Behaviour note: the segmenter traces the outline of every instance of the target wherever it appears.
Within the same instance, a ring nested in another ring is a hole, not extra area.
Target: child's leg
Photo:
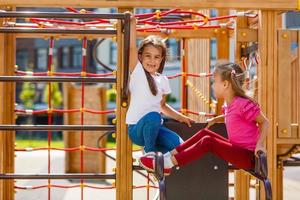
[[[254,164],[254,153],[246,149],[236,146],[227,141],[208,135],[207,135],[190,147],[175,155],[171,158],[175,158],[175,164],[182,166],[200,158],[208,152],[210,152],[227,161],[239,168],[248,169],[253,168]]]
[[[132,141],[137,144],[141,146],[144,146],[145,153],[149,152],[156,151],[156,142],[159,129],[161,125],[161,116],[159,113],[155,112],[150,112],[144,116],[139,120],[137,124],[132,127],[132,125],[130,125],[129,130],[129,135]]]
[[[183,143],[183,141],[179,135],[173,131],[169,129],[162,125],[161,124],[157,138],[157,149],[163,153],[165,153],[172,150],[182,143]]]
[[[207,129],[202,129],[187,140],[183,143],[176,147],[176,149],[175,149],[177,153],[182,151],[188,148],[196,143],[205,136],[209,136],[217,138],[221,140],[228,141],[228,139],[223,137],[218,134],[211,131]]]

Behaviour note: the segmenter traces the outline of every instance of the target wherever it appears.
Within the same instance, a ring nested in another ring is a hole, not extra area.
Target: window
[[[62,47],[61,64],[62,68],[66,68],[70,67],[70,48],[68,47]]]
[[[213,9],[214,10],[210,10],[210,17],[216,17],[218,13],[217,10]]]
[[[40,70],[46,70],[47,68],[47,62],[48,52],[47,48],[39,48],[35,51],[37,52],[36,55],[36,68]]]
[[[81,46],[74,46],[72,49],[72,67],[77,68],[81,67],[82,63],[82,51]]]
[[[211,49],[211,58],[212,60],[216,60],[217,58],[217,47],[216,40],[211,40],[210,42],[211,46],[210,51]]]
[[[152,9],[147,9],[137,8],[135,11],[136,14],[149,13],[153,12],[152,11]]]
[[[110,58],[110,64],[112,65],[116,65],[117,61],[117,47],[115,42],[110,42],[110,56],[109,54]]]
[[[168,57],[170,61],[175,61],[180,59],[180,57],[179,50],[180,52],[179,45],[179,41],[178,43],[176,39],[169,39],[167,40],[168,48]]]
[[[19,67],[19,68],[23,70],[27,69],[28,65],[28,50],[23,49],[21,50],[17,50],[16,55],[16,63]]]

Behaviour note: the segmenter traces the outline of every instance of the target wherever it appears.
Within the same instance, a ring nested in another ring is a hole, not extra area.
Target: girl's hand
[[[257,143],[255,150],[255,156],[258,156],[257,152],[258,154],[258,151],[264,151],[262,152],[266,153],[266,150],[264,145],[260,143]]]
[[[216,118],[210,118],[206,120],[207,124],[206,128],[208,128],[213,125],[217,122]]]
[[[188,125],[190,128],[191,126],[191,124],[195,122],[194,120],[186,116],[181,116],[178,121],[182,123],[184,123]]]

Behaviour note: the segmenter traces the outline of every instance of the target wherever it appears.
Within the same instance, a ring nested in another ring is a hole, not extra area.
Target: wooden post
[[[283,199],[277,194],[283,191],[278,188],[277,176],[276,178],[278,168],[277,165],[277,128],[276,124],[277,120],[276,118],[278,110],[277,109],[277,99],[278,91],[277,82],[278,78],[277,71],[278,67],[277,62],[277,30],[278,26],[277,19],[278,11],[261,11],[259,15],[260,22],[259,25],[259,32],[258,36],[259,46],[259,51],[261,59],[261,62],[258,66],[258,87],[261,90],[258,90],[258,101],[260,105],[262,110],[266,115],[269,120],[269,131],[266,142],[267,150],[269,175],[272,185],[273,198],[278,200]]]
[[[235,170],[234,174],[235,176],[235,199],[238,200],[248,200],[249,198],[250,178],[250,177],[248,174],[241,170]],[[241,59],[241,48],[245,48],[247,45],[237,40],[235,46],[235,62],[239,62]],[[236,32],[237,34],[237,30],[242,28],[248,28],[248,21],[246,17],[241,17],[237,19],[237,28]]]
[[[291,48],[291,31],[287,30],[278,30],[278,55],[280,55],[280,58],[278,58],[278,116],[278,138],[291,138],[292,136],[291,126],[292,118],[292,79],[292,70],[291,59],[292,55]]]
[[[223,60],[221,59],[228,60],[229,60],[229,36],[227,31],[223,30],[216,30],[222,32],[217,34],[217,60]],[[221,108],[224,102],[224,100],[222,99],[218,99],[218,101],[216,111],[217,115],[220,115],[221,113]],[[220,16],[229,14],[228,10],[218,10],[218,15]],[[224,22],[224,20],[222,20],[218,23]],[[225,21],[227,21],[226,19]]]
[[[187,64],[187,68],[188,73],[199,74],[203,72],[209,73],[210,69],[210,38],[202,38],[200,37],[196,39],[185,39],[186,42],[184,47],[185,59],[185,63]],[[190,88],[188,94],[188,99],[187,106],[190,110],[198,112],[204,112],[209,113],[210,111],[209,105],[210,97],[210,83],[209,78],[189,78],[190,82],[197,88],[203,97],[204,98],[199,98],[199,95],[197,95]],[[205,121],[206,118],[202,116],[198,116],[192,115],[191,117],[197,121]],[[209,10],[200,10],[200,12],[209,17]]]
[[[297,110],[297,116],[298,120],[297,118],[298,130],[298,138],[300,138],[300,46],[299,48],[300,42],[300,32],[299,30],[297,35],[298,37],[298,44],[297,59],[298,57],[297,62],[297,75],[295,84],[297,85],[297,105],[296,105],[298,109]]]
[[[188,65],[188,39],[184,38],[182,38],[181,41],[181,70],[182,74],[181,85],[181,106],[182,111],[180,111],[184,114],[186,114],[186,111],[188,102],[187,86],[186,82],[187,80],[187,76],[186,76]]]
[[[117,164],[116,171],[116,194],[117,200],[131,200],[133,195],[132,194],[133,185],[132,162],[132,144],[128,136],[127,130],[127,126],[125,122],[125,117],[127,109],[127,104],[125,105],[121,98],[122,90],[124,87],[123,83],[124,67],[124,56],[123,52],[124,46],[124,35],[122,31],[122,25],[120,20],[117,25],[117,50],[118,54],[117,69],[117,96],[116,129],[117,161],[116,166]],[[129,9],[119,9],[118,12],[124,12]]]
[[[14,34],[4,34],[0,33],[0,75],[5,76],[14,75],[15,55],[15,38]],[[15,100],[15,83],[0,83],[0,109],[0,124],[15,124],[15,116],[14,112],[15,106],[14,104]],[[0,173],[14,173],[14,153],[15,131],[0,131]],[[14,200],[14,180],[0,180],[0,200]],[[1,25],[3,20],[0,20]]]

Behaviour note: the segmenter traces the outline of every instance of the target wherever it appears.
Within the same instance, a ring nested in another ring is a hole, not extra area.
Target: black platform
[[[190,164],[179,169],[180,170],[173,169],[172,174],[166,178],[167,195],[167,199],[174,200],[182,200],[186,199],[191,200],[228,200],[228,163],[209,153],[198,160]],[[207,125],[204,123],[196,123],[190,128],[184,124],[172,121],[165,121],[165,126],[179,134],[184,140],[188,139],[194,134],[205,127]],[[227,137],[226,129],[224,124],[216,124],[209,129],[225,137]]]

